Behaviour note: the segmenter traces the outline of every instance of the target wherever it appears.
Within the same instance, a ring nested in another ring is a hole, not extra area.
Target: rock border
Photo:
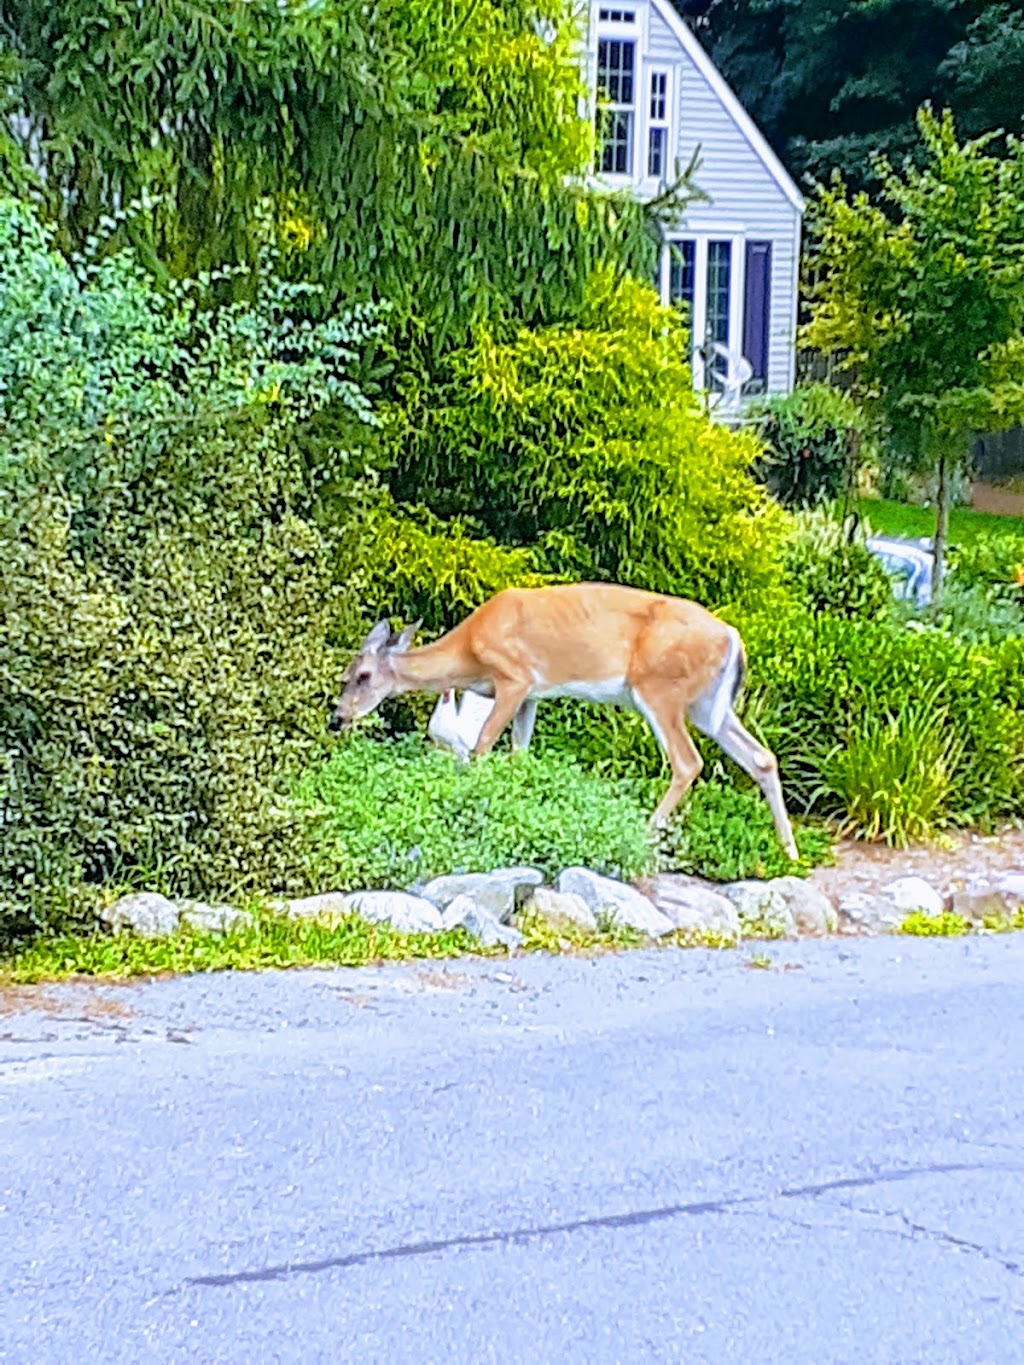
[[[385,923],[403,933],[438,933],[462,926],[486,947],[504,946],[509,952],[523,946],[525,936],[515,922],[523,912],[536,916],[558,931],[594,936],[601,928],[625,928],[655,941],[675,934],[675,941],[733,947],[745,939],[789,939],[840,934],[875,935],[900,931],[911,916],[936,922],[949,913],[976,930],[1011,919],[1024,909],[1024,870],[1006,873],[943,895],[921,877],[899,877],[876,893],[848,892],[833,900],[804,879],[793,876],[715,884],[693,876],[665,873],[631,885],[579,866],[563,870],[550,887],[536,868],[516,867],[439,877],[412,891],[386,890],[332,892],[276,903],[274,908],[288,918],[332,922],[356,912],[370,923]],[[169,936],[185,925],[208,932],[222,933],[255,923],[250,911],[193,901],[175,902],[157,893],[142,892],[121,897],[100,913],[110,928],[149,938]]]

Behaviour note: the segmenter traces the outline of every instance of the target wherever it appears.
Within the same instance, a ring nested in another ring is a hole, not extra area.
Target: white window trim
[[[739,225],[723,223],[719,226],[703,226],[698,230],[680,229],[669,234],[663,249],[659,277],[661,299],[666,305],[669,301],[670,249],[673,242],[687,240],[695,242],[693,314],[691,324],[691,349],[690,362],[695,388],[702,391],[707,388],[707,379],[700,353],[704,342],[707,323],[707,282],[708,244],[712,241],[727,241],[731,243],[729,318],[728,338],[726,344],[731,356],[730,370],[742,355],[744,293],[747,231]]]
[[[609,5],[604,7],[634,10],[634,23],[601,21],[599,17],[601,6],[591,4],[591,36],[589,50],[590,79],[588,83],[592,121],[596,131],[598,104],[597,84],[598,66],[598,45],[601,39],[632,41],[634,45],[634,79],[632,169],[629,173],[607,172],[594,168],[593,174],[595,181],[617,188],[633,184],[646,178],[647,112],[649,93],[645,84],[648,14],[646,0],[637,0],[634,4]],[[619,106],[607,106],[613,110]]]
[[[646,95],[644,117],[642,174],[639,178],[654,185],[670,180],[674,157],[673,136],[674,87],[672,66],[661,62],[644,62],[644,71]],[[665,132],[664,166],[660,176],[652,176],[649,171],[649,161],[650,131],[655,128],[663,128]],[[657,75],[665,77],[665,110],[663,119],[655,119],[650,113],[652,78]]]

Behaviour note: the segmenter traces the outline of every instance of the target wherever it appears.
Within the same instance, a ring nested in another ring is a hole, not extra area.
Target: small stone
[[[142,892],[123,896],[100,912],[101,919],[117,932],[127,929],[140,937],[153,938],[168,936],[177,929],[179,921],[179,909],[176,904],[158,893]]]
[[[457,874],[435,878],[422,888],[421,895],[443,911],[457,896],[470,895],[477,904],[486,908],[499,920],[506,920],[514,911],[527,890],[543,883],[543,874],[535,868],[512,867],[485,873]]]
[[[436,932],[442,929],[442,916],[437,907],[425,898],[398,891],[358,891],[344,897],[345,913],[356,912],[369,923],[387,923],[401,933]]]
[[[1024,871],[1014,871],[1000,876],[995,883],[996,889],[1012,897],[1015,901],[1014,909],[1024,907]]]
[[[721,891],[737,909],[742,931],[746,934],[761,934],[766,929],[775,936],[790,938],[797,937],[796,921],[784,895],[774,887],[774,883],[755,879],[747,879],[724,885]]]
[[[523,909],[538,915],[555,928],[571,925],[596,933],[598,927],[596,917],[583,898],[575,893],[561,892],[542,886],[535,889]]]
[[[608,915],[616,922],[653,937],[659,937],[673,931],[672,921],[658,910],[650,899],[632,887],[584,868],[577,867],[565,870],[558,877],[557,890],[562,893],[579,895],[584,902],[599,920],[603,913]]]
[[[443,915],[443,929],[463,927],[486,947],[492,947],[501,944],[510,949],[521,947],[524,937],[516,928],[504,924],[485,907],[476,902],[471,896],[461,895],[449,904]]]
[[[822,892],[802,878],[791,876],[785,876],[771,880],[769,886],[784,897],[791,913],[798,933],[807,936],[823,936],[836,931],[838,920],[836,911],[830,899]]]
[[[209,933],[225,933],[237,927],[246,927],[252,924],[254,917],[249,913],[227,905],[216,905],[199,902],[184,902],[181,906],[180,917],[182,922],[189,924],[192,928]]]
[[[952,912],[967,920],[980,921],[987,917],[1008,917],[1014,914],[1021,902],[1011,891],[1001,889],[997,886],[983,886],[954,892],[952,899]]]
[[[903,916],[913,912],[919,911],[931,916],[941,915],[945,907],[943,896],[923,878],[915,876],[906,876],[889,883],[882,888],[882,895],[887,898],[895,909],[902,912]]]
[[[346,893],[336,892],[329,892],[318,895],[287,901],[279,908],[288,918],[330,921],[338,921],[353,912]]]
[[[653,879],[652,896],[656,908],[670,920],[676,929],[693,934],[707,934],[731,942],[738,941],[741,930],[739,914],[732,902],[719,891],[699,879],[678,874],[663,874]]]
[[[856,927],[867,933],[873,934],[890,932],[899,926],[906,914],[897,909],[887,897],[866,892],[846,892],[839,897],[838,906],[840,914]]]

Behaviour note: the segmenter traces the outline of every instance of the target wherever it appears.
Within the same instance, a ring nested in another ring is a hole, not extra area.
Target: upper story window
[[[606,8],[602,7],[599,11],[599,23],[620,23],[633,24],[636,20],[635,11],[631,9],[613,8]]]
[[[635,118],[635,91],[636,45],[634,40],[602,38],[598,41],[597,92],[599,105],[597,130],[598,134],[597,167],[600,172],[627,175],[632,174],[632,155]],[[631,13],[609,10],[610,14]]]
[[[651,72],[650,81],[648,130],[647,175],[653,177],[664,177],[667,172],[669,139],[668,116],[669,99],[668,92],[668,72],[655,70]]]

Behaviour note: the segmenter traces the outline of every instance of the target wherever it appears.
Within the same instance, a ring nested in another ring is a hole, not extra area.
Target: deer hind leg
[[[670,785],[651,818],[653,828],[664,828],[670,815],[701,771],[703,763],[687,730],[678,699],[669,692],[662,692],[649,687],[634,688],[634,702],[649,724],[670,763],[672,774]]]
[[[533,698],[527,698],[519,707],[514,716],[512,723],[512,746],[514,750],[527,750],[532,738],[536,718],[538,702]]]
[[[779,779],[777,761],[774,754],[758,742],[741,723],[730,707],[717,733],[712,735],[727,754],[754,779],[768,802],[779,839],[788,856],[795,861],[799,856]]]

